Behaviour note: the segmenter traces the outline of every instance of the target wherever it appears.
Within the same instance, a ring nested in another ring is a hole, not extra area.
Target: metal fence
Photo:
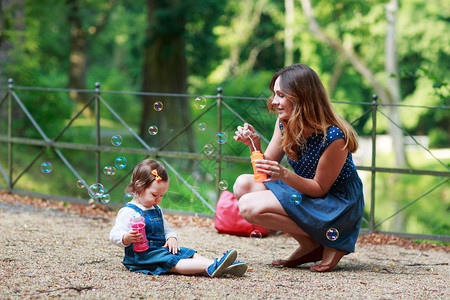
[[[101,114],[105,111],[117,121],[121,123],[131,136],[139,142],[140,147],[126,148],[120,148],[121,153],[136,154],[160,159],[184,186],[210,210],[212,214],[199,214],[210,218],[215,210],[215,203],[221,191],[219,187],[223,169],[222,163],[250,163],[249,157],[238,155],[227,155],[222,153],[223,145],[218,142],[214,154],[196,153],[184,151],[168,151],[164,149],[192,126],[203,116],[216,108],[216,132],[221,133],[224,122],[224,111],[240,123],[247,122],[248,116],[244,116],[229,104],[234,101],[245,101],[250,102],[263,101],[267,98],[236,97],[224,96],[221,88],[217,88],[217,95],[203,95],[211,101],[198,115],[194,117],[181,129],[173,134],[163,144],[152,148],[143,138],[139,136],[117,111],[106,101],[107,96],[122,95],[186,98],[195,98],[199,95],[156,93],[137,93],[100,90],[100,84],[96,83],[94,90],[81,90],[15,86],[10,78],[8,87],[0,90],[0,121],[8,123],[4,127],[8,132],[0,131],[0,147],[7,147],[7,165],[0,164],[0,171],[6,184],[3,188],[10,193],[14,193],[87,204],[89,200],[85,198],[56,195],[16,188],[18,180],[32,168],[47,149],[51,149],[77,179],[86,187],[90,186],[87,181],[78,173],[76,168],[63,153],[62,149],[82,150],[95,153],[95,181],[99,183],[102,170],[100,158],[103,153],[110,153],[117,152],[117,147],[101,144],[101,132],[102,128],[100,124]],[[352,124],[364,119],[371,118],[371,165],[357,165],[358,170],[370,174],[370,196],[366,198],[369,214],[362,221],[368,229],[361,229],[362,233],[379,231],[380,226],[428,195],[440,187],[448,185],[450,174],[449,167],[434,155],[428,148],[417,141],[417,139],[392,120],[382,109],[385,104],[378,103],[375,94],[369,102],[332,102],[336,104],[351,105],[359,105],[366,110]],[[399,128],[421,148],[434,158],[435,163],[444,171],[397,168],[377,167],[377,119],[381,116]],[[69,93],[73,92],[90,94],[91,98],[68,119],[65,126],[52,138],[47,135],[20,97],[20,92]],[[389,216],[383,215],[384,212],[377,212],[378,216],[382,215],[382,221],[376,222],[375,211],[376,178],[379,173],[413,174],[418,176],[425,175],[439,177],[441,181],[399,208]],[[215,162],[215,196],[201,194],[179,171],[168,159],[182,159],[198,161],[206,160]],[[64,134],[89,106],[94,106],[95,132],[95,144],[84,144],[60,141]],[[37,155],[22,170],[18,170],[14,163],[14,145],[30,145],[42,148]],[[33,138],[13,135],[13,128],[18,114],[12,108],[16,107],[38,133],[38,137]],[[386,233],[392,233],[401,237],[433,240],[450,241],[450,235],[437,235],[384,231]],[[115,188],[131,174],[131,170],[111,186],[110,191]],[[438,109],[448,112],[449,107],[441,107],[421,106],[420,108],[433,110]],[[268,143],[268,139],[261,133],[263,142]],[[185,211],[175,211],[175,213],[190,214]],[[415,107],[404,105],[396,105],[400,107]]]

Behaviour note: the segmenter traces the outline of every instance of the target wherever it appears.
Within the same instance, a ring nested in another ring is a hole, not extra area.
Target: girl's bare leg
[[[192,257],[192,258],[185,259],[181,259],[175,266],[171,268],[168,272],[186,275],[198,274],[205,273],[205,269],[213,263],[214,261],[210,259],[208,259],[202,256],[197,253],[195,253]]]

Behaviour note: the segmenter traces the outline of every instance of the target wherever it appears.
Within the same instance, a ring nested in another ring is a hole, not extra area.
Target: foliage
[[[167,36],[174,27],[166,17],[183,18],[187,23],[184,34],[185,51],[189,72],[189,93],[200,95],[216,95],[218,87],[222,87],[226,96],[239,96],[255,98],[268,98],[270,93],[267,87],[272,74],[284,65],[284,6],[282,1],[266,0],[250,0],[204,1],[186,0],[175,3],[173,10],[161,9],[155,30]],[[142,65],[146,30],[146,2],[141,0],[133,1],[87,0],[79,10],[83,27],[87,34],[87,87],[93,90],[95,82],[101,82],[102,97],[137,132],[141,105],[139,96],[132,94],[107,94],[108,91],[139,91],[142,85]],[[68,1],[45,0],[37,1],[24,0],[23,19],[16,6],[4,8],[6,28],[1,36],[1,44],[9,43],[8,52],[2,56],[3,76],[13,78],[18,86],[67,87],[70,56],[68,15],[72,12]],[[450,58],[449,16],[450,8],[448,1],[402,0],[397,17],[397,45],[399,72],[393,75],[400,79],[403,104],[448,107]],[[318,20],[329,34],[344,41],[344,45],[359,55],[382,82],[391,75],[384,73],[384,43],[386,27],[385,4],[389,1],[329,1],[314,1]],[[331,99],[336,101],[369,102],[374,89],[349,63],[330,47],[322,43],[308,32],[308,23],[297,0],[294,9],[295,20],[294,33],[295,61],[310,65],[315,69],[329,91]],[[50,138],[55,136],[73,115],[76,105],[70,101],[67,94],[30,91],[20,91],[19,95],[39,124]],[[406,107],[401,109],[403,126],[412,134],[428,135],[432,147],[450,147],[448,109],[423,109]],[[381,176],[377,179],[382,210],[388,206],[388,199],[398,199],[399,206],[416,196],[419,190],[435,183],[434,180],[422,180],[406,176],[398,180],[398,185],[391,187],[389,176]],[[265,137],[270,138],[273,128],[274,116],[267,113],[264,101],[237,101],[227,98],[223,101],[258,129]],[[30,188],[63,194],[74,187],[75,179],[70,173],[43,177],[37,169],[20,180],[25,187],[31,181]],[[182,173],[197,187],[201,189],[213,199],[215,195],[215,164],[211,161],[195,162],[195,171]],[[170,207],[205,212],[209,210],[199,203],[173,175],[173,194],[168,195]],[[80,143],[91,143],[95,140],[93,120],[83,114],[60,140]],[[223,154],[247,157],[248,148],[232,141],[233,129],[243,122],[225,108],[222,128],[228,135],[228,141],[222,148]],[[446,228],[438,205],[422,206],[422,200],[411,208],[411,218],[429,229],[439,224]],[[102,108],[102,145],[108,145],[111,133],[120,132],[127,140],[126,147],[138,147],[139,143],[131,138],[126,129],[106,109]],[[217,110],[213,110],[198,121],[207,124],[206,132],[195,131],[197,152],[201,154],[204,145],[213,144],[217,150],[215,139]],[[79,166],[83,175],[93,183],[95,154],[75,151],[63,151],[73,164]],[[354,121],[369,108],[364,105],[335,104],[336,109],[346,120]],[[229,190],[237,174],[248,171],[248,164],[224,163],[222,177],[229,182]],[[22,115],[15,120],[15,134],[38,138],[38,133]],[[15,164],[22,166],[31,161],[39,148],[16,148]],[[360,135],[369,135],[371,129],[370,116],[359,119],[354,125]],[[125,182],[114,190],[113,201],[121,202]],[[111,164],[116,154],[102,155],[101,165]],[[429,211],[435,217],[423,219],[416,217],[419,211]],[[130,166],[144,157],[134,154],[129,156]],[[388,123],[381,120],[378,124],[378,133],[385,131]],[[46,159],[59,160],[54,154],[46,153]],[[201,113],[192,105],[192,115],[197,116]],[[76,196],[84,197],[86,192],[77,190]],[[6,154],[2,152],[1,163],[6,164]],[[56,163],[55,170],[66,169]],[[112,183],[112,179],[101,175],[103,179]],[[98,21],[108,15],[104,23]],[[169,140],[172,133],[166,133]]]

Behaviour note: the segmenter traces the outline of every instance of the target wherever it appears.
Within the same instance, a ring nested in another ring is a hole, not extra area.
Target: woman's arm
[[[284,182],[300,192],[312,197],[322,197],[326,195],[336,180],[345,162],[348,152],[347,148],[343,149],[345,143],[344,139],[337,139],[330,144],[320,157],[318,163],[315,175],[313,179],[309,179],[302,177],[287,169],[281,166],[280,167],[279,176],[277,172],[273,180],[280,179],[284,181]]]
[[[264,153],[264,158],[268,160],[276,161],[276,162],[280,163],[284,155],[284,151],[281,148],[282,135],[281,132],[279,125],[279,120],[278,117],[275,123],[274,132],[272,136],[272,138],[265,152]]]

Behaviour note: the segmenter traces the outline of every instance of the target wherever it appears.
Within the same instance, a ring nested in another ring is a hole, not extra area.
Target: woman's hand
[[[174,237],[169,237],[166,241],[166,242],[163,246],[163,248],[168,248],[169,252],[176,255],[180,249],[177,239]]]
[[[260,138],[253,127],[253,126],[245,122],[243,126],[238,126],[234,136],[233,139],[237,141],[240,141],[254,150],[254,147],[258,150],[260,150]],[[253,140],[254,145],[252,143]]]
[[[264,159],[257,159],[259,160],[255,160],[255,166],[257,169],[257,171],[262,172],[267,174],[268,176],[267,180],[263,181],[264,182],[268,182],[277,180],[281,180],[285,179],[289,171],[284,167],[282,166],[276,161]]]

